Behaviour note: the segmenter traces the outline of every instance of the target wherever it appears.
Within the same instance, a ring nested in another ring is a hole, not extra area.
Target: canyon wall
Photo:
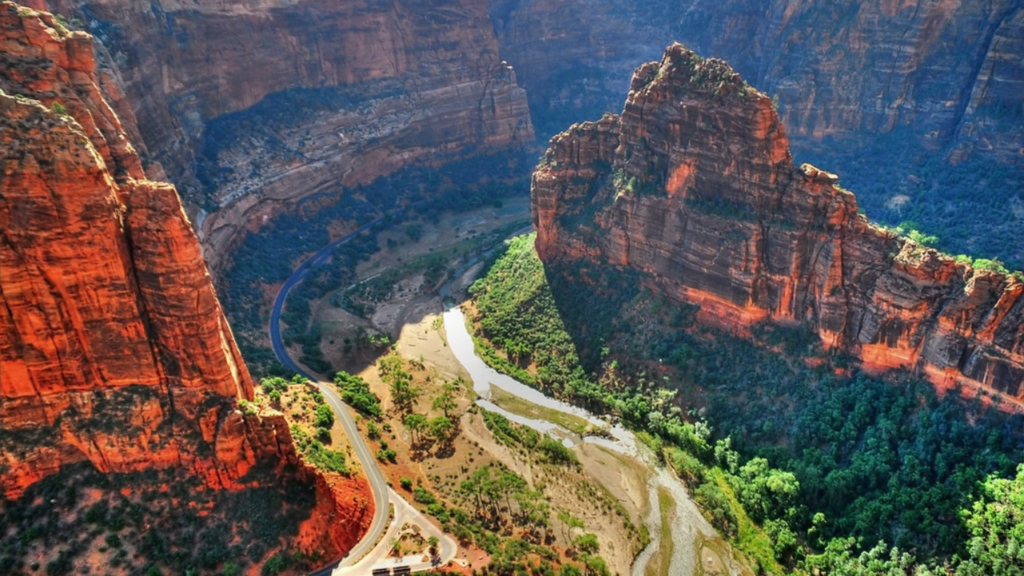
[[[1000,258],[1016,269],[1024,269],[1024,143],[1024,0],[969,2],[941,0],[813,0],[724,0],[720,2],[649,0],[619,2],[612,0],[488,0],[501,53],[517,70],[518,80],[527,92],[537,132],[547,137],[578,121],[598,119],[604,111],[618,113],[634,67],[641,62],[658,59],[665,47],[676,40],[704,55],[728,60],[753,86],[775,98],[799,163],[810,162],[841,171],[870,219],[894,225],[904,223],[938,237],[938,245],[948,252]],[[996,223],[982,215],[1005,214]]]
[[[253,398],[253,384],[218,301],[197,240],[173,185],[146,179],[129,135],[136,128],[122,121],[102,94],[90,35],[66,29],[50,15],[2,1],[0,11],[0,321],[0,494],[15,498],[25,487],[71,463],[88,461],[105,473],[176,467],[198,476],[213,488],[236,488],[256,464],[298,470],[293,481],[315,484],[321,501],[310,519],[318,528],[302,536],[311,549],[341,554],[363,533],[374,511],[368,485],[362,477],[329,483],[298,460],[286,421],[276,412],[244,413],[237,400]]]
[[[433,0],[429,3],[307,0],[215,1],[23,0],[73,17],[100,39],[101,81],[120,117],[136,116],[148,174],[178,183],[211,264],[217,270],[245,227],[254,228],[306,195],[364,183],[412,163],[436,163],[531,143],[535,124],[544,135],[617,108],[635,63],[658,57],[665,45],[679,40],[707,55],[727,58],[756,87],[776,97],[798,155],[834,161],[859,183],[871,215],[897,223],[908,216],[942,237],[946,248],[975,253],[991,249],[1017,264],[1024,256],[1012,239],[1024,230],[1024,199],[1018,192],[1024,151],[1024,0],[997,0],[986,3],[938,0],[807,2],[792,0],[727,0],[715,4],[653,0],[625,3],[608,0]],[[946,237],[950,218],[934,206],[955,195],[954,209],[985,209],[968,194],[931,195],[933,170],[922,167],[940,157],[967,163],[965,171],[991,170],[989,162],[1010,167],[1009,181],[990,184],[1003,202],[1013,200],[1015,219],[986,236],[979,225]],[[904,174],[886,187],[864,170],[850,171],[865,154],[850,153],[873,145]]]
[[[648,0],[626,3],[609,0],[488,0],[501,53],[516,69],[537,115],[579,118],[600,110],[616,111],[636,63],[657,58],[667,44],[677,40],[702,54],[727,60],[756,88],[777,96],[782,117],[796,145],[804,149],[829,136],[861,142],[866,138],[905,126],[932,151],[952,145],[1016,163],[1024,160],[1024,134],[1019,121],[1024,118],[1024,1],[998,0],[983,3],[939,0],[875,1],[728,0],[713,3]]]
[[[184,466],[207,478],[212,485],[226,486],[247,470],[257,456],[234,400],[252,397],[252,383],[216,298],[193,233],[172,185],[147,180],[120,120],[102,96],[94,70],[92,44],[88,34],[68,31],[50,17],[6,2],[0,6],[0,131],[4,162],[0,185],[0,367],[0,423],[4,431],[2,488],[9,494],[70,462],[87,459],[104,471],[122,471],[151,466]],[[267,446],[271,457],[288,456],[279,446]]]
[[[975,385],[1019,407],[1024,395],[1024,285],[1018,276],[972,266],[866,222],[852,193],[838,186],[838,176],[807,165],[794,167],[785,128],[770,98],[748,85],[723,60],[703,59],[678,44],[669,47],[661,61],[644,64],[634,73],[622,115],[576,125],[555,137],[532,178],[532,211],[539,255],[547,263],[581,261],[632,268],[643,272],[655,289],[678,300],[700,305],[700,319],[741,333],[758,321],[809,323],[826,345],[857,355],[868,369],[914,369],[942,386]]]
[[[433,162],[521,145],[534,140],[525,93],[517,84],[514,70],[501,60],[485,4],[479,0],[437,0],[426,4],[404,0],[398,2],[306,0],[219,1],[46,0],[44,7],[82,20],[77,24],[93,33],[101,43],[99,54],[113,91],[125,94],[125,110],[137,118],[150,176],[171,178],[182,191],[212,266],[216,267],[242,227],[261,224],[264,217],[302,197],[328,188],[361,184],[415,162]]]

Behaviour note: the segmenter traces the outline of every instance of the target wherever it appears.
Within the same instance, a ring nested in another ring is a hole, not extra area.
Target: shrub
[[[548,461],[557,464],[568,464],[572,465],[579,464],[576,455],[559,440],[545,436],[541,441],[538,448]]]
[[[349,472],[345,463],[345,456],[342,452],[325,448],[319,441],[312,441],[306,450],[304,455],[307,461],[319,469],[338,473],[347,476]]]
[[[727,535],[731,536],[736,534],[737,520],[732,510],[730,501],[722,489],[714,481],[702,485],[693,492],[694,499],[701,507],[704,514],[713,525]]]
[[[333,410],[327,404],[322,404],[317,406],[313,423],[316,428],[325,428],[329,429],[333,425],[335,417]]]
[[[413,491],[413,498],[415,502],[428,505],[433,504],[437,502],[436,497],[428,490],[420,486],[416,486]]]

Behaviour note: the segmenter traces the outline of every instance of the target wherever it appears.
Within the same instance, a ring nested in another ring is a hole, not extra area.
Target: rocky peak
[[[868,369],[906,368],[916,370],[944,387],[958,383],[979,386],[1018,405],[1024,396],[1024,286],[1016,276],[970,266],[870,224],[858,211],[855,196],[838,185],[838,176],[809,165],[793,166],[785,131],[769,97],[749,87],[721,60],[703,59],[678,44],[669,47],[661,61],[645,64],[636,70],[622,114],[575,126],[556,137],[532,179],[532,209],[539,255],[547,262],[579,259],[634,268],[645,273],[654,288],[678,300],[700,305],[702,320],[741,332],[759,321],[805,322],[811,324],[828,347],[838,347],[860,357]]]
[[[668,47],[660,63],[649,63],[636,71],[622,114],[622,136],[616,159],[626,178],[635,178],[641,183],[665,187],[671,195],[693,195],[692,200],[715,198],[738,203],[753,209],[768,210],[765,199],[755,197],[759,189],[733,185],[716,191],[704,186],[694,186],[690,178],[696,173],[719,173],[739,179],[754,173],[770,173],[776,178],[791,169],[791,158],[785,131],[774,110],[771,100],[751,87],[722,60],[703,58],[679,44]],[[722,136],[733,133],[744,133],[745,139],[727,139]]]
[[[144,179],[141,164],[120,120],[100,91],[100,81],[97,76],[92,37],[85,32],[69,30],[49,13],[36,11],[5,0],[0,5],[0,43],[5,47],[0,57],[4,72],[0,77],[0,88],[10,95],[29,95],[46,107],[73,118],[113,174],[122,180],[127,177]]]

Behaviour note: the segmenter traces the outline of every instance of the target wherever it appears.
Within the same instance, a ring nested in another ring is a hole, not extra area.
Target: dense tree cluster
[[[334,378],[335,385],[341,395],[343,401],[360,412],[374,419],[379,419],[383,413],[377,396],[370,391],[368,383],[362,378],[344,371],[338,371]]]

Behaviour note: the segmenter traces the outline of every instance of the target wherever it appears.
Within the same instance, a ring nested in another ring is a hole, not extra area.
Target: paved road
[[[315,576],[329,575],[336,566],[352,563],[370,550],[386,527],[389,514],[387,484],[373,456],[360,435],[351,415],[330,384],[323,382],[297,365],[288,354],[281,332],[281,314],[289,291],[306,277],[312,269],[328,261],[334,249],[379,222],[381,217],[362,226],[322,248],[301,264],[280,289],[275,299],[270,318],[270,336],[273,349],[278,360],[290,371],[303,376],[315,382],[336,414],[349,438],[362,467],[366,472],[375,501],[375,514],[369,530],[366,535],[346,556],[330,566],[316,572]]]
[[[360,542],[341,559],[313,573],[313,576],[325,576],[344,569],[340,567],[355,565],[380,542],[378,548],[390,549],[390,542],[384,542],[380,537],[387,527],[390,510],[389,499],[396,504],[396,511],[403,505],[411,509],[410,505],[389,489],[373,455],[363,440],[349,411],[335,391],[332,384],[320,380],[300,367],[289,355],[281,333],[281,316],[288,293],[296,285],[306,278],[312,269],[327,262],[333,250],[383,220],[383,216],[365,224],[320,249],[301,264],[282,286],[275,298],[270,319],[270,335],[272,347],[277,358],[289,371],[299,374],[315,382],[340,421],[368,478],[375,501],[375,514],[369,530]],[[409,517],[431,534],[438,536],[441,542],[440,558],[446,562],[455,556],[455,542],[423,518],[419,512],[412,509],[417,518]],[[412,565],[413,571],[422,571],[436,566],[430,563]],[[424,203],[420,202],[408,206],[412,207]],[[370,556],[376,558],[378,553]]]
[[[441,566],[454,557],[457,551],[457,545],[455,541],[432,523],[421,513],[397,493],[393,489],[389,489],[390,500],[394,505],[394,520],[378,546],[357,563],[350,566],[338,568],[332,576],[365,576],[377,568],[400,566],[409,566],[412,572],[426,571]],[[422,561],[423,553],[399,558],[390,556],[393,541],[398,538],[402,529],[407,523],[419,526],[425,539],[433,536],[439,539],[438,554],[427,561]]]

